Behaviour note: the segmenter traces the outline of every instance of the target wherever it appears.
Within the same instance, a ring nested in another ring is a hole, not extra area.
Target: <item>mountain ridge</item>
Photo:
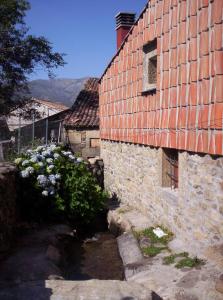
[[[39,99],[48,100],[52,102],[58,102],[70,107],[72,106],[76,99],[76,98],[83,87],[85,83],[89,77],[85,77],[76,79],[69,78],[65,78],[45,79],[38,79],[30,81],[28,85],[29,86],[30,94],[33,97]]]

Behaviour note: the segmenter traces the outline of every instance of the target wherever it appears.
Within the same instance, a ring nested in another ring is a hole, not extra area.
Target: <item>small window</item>
[[[100,147],[100,139],[96,138],[91,138],[90,141],[90,147],[92,148],[96,148]]]
[[[178,150],[174,149],[163,149],[163,153],[162,170],[162,186],[165,187],[170,187],[173,189],[179,188],[178,187]]]
[[[85,144],[86,142],[86,132],[81,132],[81,144]]]
[[[144,55],[143,60],[143,92],[151,91],[156,89],[157,77],[157,41],[155,40],[151,42],[145,45],[144,44],[143,51]]]

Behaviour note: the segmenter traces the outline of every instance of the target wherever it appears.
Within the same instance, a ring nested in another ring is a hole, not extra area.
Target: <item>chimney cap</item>
[[[116,20],[116,29],[117,29],[122,26],[131,27],[132,27],[132,26],[135,22],[135,15],[137,14],[130,12],[120,12],[115,16]]]

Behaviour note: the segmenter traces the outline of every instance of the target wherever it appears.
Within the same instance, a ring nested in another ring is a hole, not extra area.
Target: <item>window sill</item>
[[[152,84],[148,86],[143,89],[142,94],[153,93],[157,92],[156,91],[156,84],[152,85]]]

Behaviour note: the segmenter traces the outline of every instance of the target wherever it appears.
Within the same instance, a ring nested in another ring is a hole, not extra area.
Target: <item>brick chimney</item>
[[[124,13],[118,13],[115,18],[116,18],[116,23],[117,41],[117,49],[119,49],[126,36],[131,28],[135,22],[135,14],[133,13],[126,13],[122,12]]]

